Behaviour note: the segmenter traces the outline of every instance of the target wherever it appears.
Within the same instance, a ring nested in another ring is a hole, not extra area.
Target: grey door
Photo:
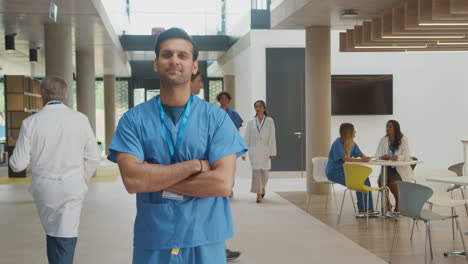
[[[277,145],[277,158],[272,161],[272,171],[301,171],[305,170],[305,108],[304,104],[305,90],[305,50],[302,48],[266,48],[266,93],[268,113],[275,120]]]

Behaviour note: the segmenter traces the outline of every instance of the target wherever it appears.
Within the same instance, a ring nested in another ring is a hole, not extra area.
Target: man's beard
[[[176,76],[160,75],[160,77],[161,81],[164,86],[169,86],[169,87],[173,86],[177,86],[188,82],[190,78],[190,76],[186,77],[182,74]]]

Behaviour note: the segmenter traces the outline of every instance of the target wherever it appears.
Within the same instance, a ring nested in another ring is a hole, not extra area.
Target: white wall
[[[234,75],[236,87],[236,109],[244,120],[244,125],[240,130],[241,135],[244,136],[244,130],[248,121],[252,119],[255,114],[253,103],[257,100],[266,100],[266,54],[265,49],[269,47],[275,47],[279,48],[284,47],[304,47],[305,39],[305,33],[301,30],[252,30],[239,40],[218,63],[221,68],[224,75]],[[237,174],[244,175],[250,174],[250,166],[248,162],[237,161]]]
[[[468,138],[468,109],[465,102],[468,101],[468,53],[447,52],[431,53],[422,52],[402,53],[338,53],[338,35],[335,31],[332,37],[332,74],[393,74],[394,114],[390,116],[333,116],[332,121],[332,138],[337,137],[339,124],[346,121],[354,123],[358,132],[356,140],[364,152],[373,155],[377,146],[379,138],[385,134],[385,124],[388,119],[394,119],[399,120],[403,133],[409,138],[411,153],[425,162],[420,167],[439,168],[445,168],[454,163],[462,161],[463,155],[460,139]]]
[[[468,100],[468,53],[447,52],[443,53],[339,53],[338,31],[332,31],[332,74],[393,74],[394,114],[385,116],[332,116],[332,140],[338,136],[338,127],[343,122],[350,122],[355,125],[357,132],[356,141],[367,155],[373,155],[379,140],[385,133],[386,120],[393,119],[399,120],[403,132],[409,139],[412,154],[425,162],[420,167],[439,168],[447,168],[450,164],[462,161],[463,155],[460,139],[468,139],[468,105],[464,102]],[[266,98],[265,47],[305,47],[305,31],[253,30],[248,35],[248,40],[241,45],[235,46],[221,66],[224,74],[236,75],[236,95],[237,109],[243,118],[248,121],[254,114],[253,101]]]
[[[253,104],[256,100],[266,100],[266,55],[265,48],[271,48],[304,47],[305,39],[305,33],[301,30],[252,30],[237,43],[231,49],[222,61],[218,61],[219,65],[225,75],[234,75],[236,80],[236,109],[246,121],[250,119],[255,115]]]

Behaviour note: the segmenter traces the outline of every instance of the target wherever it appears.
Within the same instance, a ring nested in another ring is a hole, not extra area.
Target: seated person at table
[[[385,160],[401,161],[410,160],[410,153],[407,139],[401,132],[399,123],[394,120],[389,120],[386,125],[386,135],[381,139],[376,152],[375,157]],[[388,186],[394,197],[396,202],[394,211],[399,213],[399,207],[398,190],[396,182],[399,181],[411,181],[413,177],[413,173],[411,167],[409,166],[403,166],[393,167],[387,166],[382,168],[387,170],[386,186]],[[387,195],[387,210],[391,211],[391,204]],[[380,186],[382,186],[382,172],[378,181]]]
[[[364,155],[354,141],[354,139],[356,132],[353,125],[349,123],[343,123],[340,127],[340,137],[335,140],[331,147],[329,154],[329,158],[326,169],[327,178],[331,181],[345,186],[345,178],[343,164],[346,162],[368,162],[371,158]],[[369,191],[369,209],[366,208],[367,194],[359,192],[356,192],[359,212],[362,213],[368,211],[373,211],[373,202],[371,193]],[[366,179],[365,184],[370,186],[369,179]]]

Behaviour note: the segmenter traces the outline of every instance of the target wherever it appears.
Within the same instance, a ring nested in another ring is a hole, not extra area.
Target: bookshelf
[[[35,113],[40,111],[43,105],[40,93],[40,81],[29,77],[18,75],[5,75],[5,94],[6,116],[6,140],[8,156],[11,157],[17,141],[22,122],[26,118]],[[26,170],[18,173],[13,172],[9,167],[9,177],[25,177],[29,174]]]

